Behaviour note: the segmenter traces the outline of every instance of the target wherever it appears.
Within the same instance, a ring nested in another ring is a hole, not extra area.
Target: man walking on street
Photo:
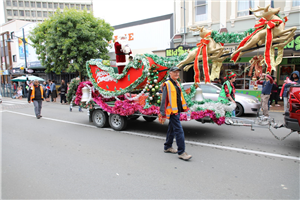
[[[185,143],[184,132],[182,126],[180,122],[180,113],[188,110],[186,102],[184,98],[178,82],[177,82],[181,70],[177,67],[174,66],[170,68],[170,79],[163,83],[162,87],[163,93],[162,100],[160,108],[160,112],[162,119],[163,123],[166,119],[169,119],[169,122],[166,140],[164,144],[164,153],[178,153],[180,159],[189,160],[192,156],[187,154],[185,151]],[[172,148],[174,137],[176,138],[176,142],[179,150]]]
[[[35,80],[33,86],[29,88],[28,103],[31,103],[31,101],[33,102],[35,114],[37,119],[39,119],[43,116],[41,116],[42,102],[44,99],[44,92],[42,86],[40,85],[38,80]]]
[[[263,117],[265,118],[269,118],[269,114],[268,110],[269,100],[273,84],[273,79],[268,73],[267,75],[263,74],[263,76],[259,79],[258,84],[262,84],[261,101],[262,108],[263,112]],[[263,81],[261,80],[266,79]]]

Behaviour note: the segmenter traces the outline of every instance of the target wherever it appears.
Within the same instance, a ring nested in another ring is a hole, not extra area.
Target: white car
[[[236,116],[238,117],[242,115],[243,114],[258,114],[261,107],[261,104],[259,100],[255,97],[250,95],[238,93],[236,93],[235,96],[235,100],[237,104],[236,111]],[[205,99],[210,99],[214,101],[218,101],[218,99],[221,89],[222,86],[220,84],[212,83],[208,83],[200,82],[202,83],[198,84],[199,86],[202,90],[203,95]],[[186,83],[182,83],[182,85],[186,91],[194,82],[188,82]]]

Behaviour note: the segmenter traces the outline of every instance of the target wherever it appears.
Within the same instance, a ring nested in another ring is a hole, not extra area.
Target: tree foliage
[[[46,68],[46,73],[54,72],[59,75],[62,71],[71,72],[77,72],[86,74],[85,62],[93,58],[109,59],[107,52],[108,43],[112,38],[114,29],[107,23],[104,20],[94,17],[92,13],[87,13],[87,11],[78,11],[75,9],[66,9],[62,12],[58,9],[50,18],[39,24],[32,30],[29,37],[36,49],[36,52],[41,62]]]

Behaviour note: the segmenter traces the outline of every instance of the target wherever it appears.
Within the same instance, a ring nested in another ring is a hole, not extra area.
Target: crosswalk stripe
[[[27,102],[26,102],[22,101],[24,102],[10,101],[3,101],[3,104],[27,104]]]

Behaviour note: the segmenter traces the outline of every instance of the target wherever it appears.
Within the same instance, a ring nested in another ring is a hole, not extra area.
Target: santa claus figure
[[[128,64],[129,60],[129,55],[132,54],[130,47],[129,47],[127,39],[125,35],[123,35],[118,38],[118,40],[114,43],[116,58],[116,64],[118,68],[118,72],[120,75],[123,71],[124,67]]]

